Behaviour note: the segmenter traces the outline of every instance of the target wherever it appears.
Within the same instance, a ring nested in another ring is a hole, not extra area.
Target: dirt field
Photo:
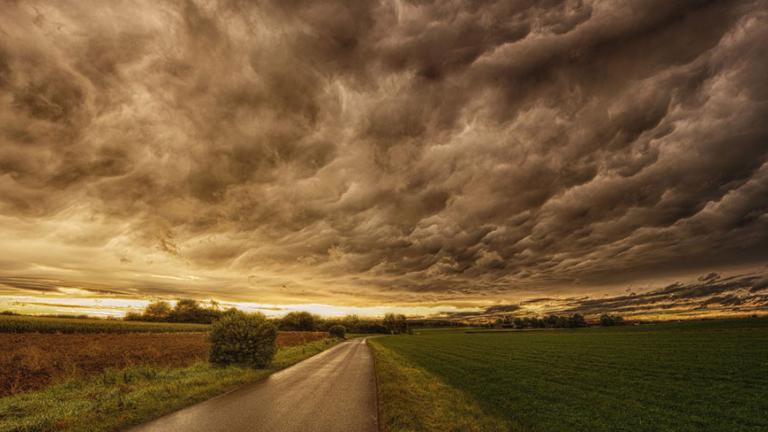
[[[0,397],[41,388],[68,378],[96,373],[108,368],[119,368],[136,365],[184,366],[207,358],[209,346],[206,333],[173,333],[82,334],[9,333],[0,335]],[[278,332],[278,347],[292,346],[327,337],[326,332]]]
[[[326,338],[328,337],[328,332],[292,332],[282,331],[278,333],[277,343],[278,347],[290,346],[294,346]]]

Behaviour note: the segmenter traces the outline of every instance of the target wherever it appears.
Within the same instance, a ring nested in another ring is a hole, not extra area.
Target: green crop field
[[[197,324],[154,323],[130,321],[91,319],[63,318],[55,318],[26,316],[0,315],[0,333],[38,332],[43,333],[119,333],[142,332],[193,332],[208,331],[209,325]]]
[[[413,336],[390,336],[376,339],[373,343],[385,347],[410,363],[430,373],[476,400],[486,412],[507,422],[512,431],[768,431],[768,319],[744,319],[604,328],[526,331],[495,333],[435,332],[423,331]]]

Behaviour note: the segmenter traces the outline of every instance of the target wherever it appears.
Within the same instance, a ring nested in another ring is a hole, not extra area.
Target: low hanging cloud
[[[88,289],[88,283],[129,296],[191,296],[276,302],[486,304],[517,296],[575,296],[614,286],[741,267],[761,268],[768,257],[768,100],[768,3],[764,1],[487,1],[308,2],[302,1],[123,2],[22,0],[5,4],[0,17],[0,272],[4,290],[48,290],[47,280]]]

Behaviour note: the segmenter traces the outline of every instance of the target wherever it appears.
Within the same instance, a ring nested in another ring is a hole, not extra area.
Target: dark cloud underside
[[[568,314],[579,313],[592,317],[606,313],[619,314],[626,317],[643,319],[654,318],[658,319],[700,316],[726,316],[734,314],[746,314],[765,313],[768,309],[768,274],[762,272],[753,274],[744,274],[728,277],[723,277],[716,273],[710,273],[709,277],[690,283],[674,283],[663,288],[638,293],[631,291],[621,295],[609,295],[598,298],[544,298],[530,300],[519,304],[494,305],[481,312],[448,313],[444,317],[453,319],[487,321],[510,316],[540,316],[548,314]]]
[[[0,262],[5,286],[44,290],[52,289],[18,277],[41,277],[113,285],[134,295],[185,292],[224,297],[351,302],[426,302],[493,301],[523,292],[579,293],[592,287],[677,274],[704,274],[715,268],[764,264],[768,255],[768,60],[768,3],[764,1],[406,1],[384,2],[234,1],[26,1],[4,2],[0,15],[0,212],[5,253]],[[209,275],[211,283],[182,281],[153,284],[156,275]],[[90,256],[77,259],[63,249],[73,247]]]

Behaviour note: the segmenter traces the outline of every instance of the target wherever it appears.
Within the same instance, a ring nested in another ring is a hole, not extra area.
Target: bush
[[[334,325],[329,328],[329,334],[333,337],[342,338],[342,339],[346,337],[346,328],[342,325]]]
[[[290,331],[312,331],[316,330],[316,320],[314,316],[307,312],[291,312],[281,319],[280,326],[281,330]]]
[[[217,365],[225,365],[236,364],[249,366],[257,368],[263,368],[269,365],[277,349],[276,344],[277,330],[275,326],[268,321],[264,315],[259,314],[229,313],[223,315],[221,319],[215,321],[211,327],[210,337],[211,343],[210,362]]]
[[[600,325],[603,326],[614,326],[623,324],[623,319],[621,316],[617,316],[608,314],[603,314],[600,318]]]

